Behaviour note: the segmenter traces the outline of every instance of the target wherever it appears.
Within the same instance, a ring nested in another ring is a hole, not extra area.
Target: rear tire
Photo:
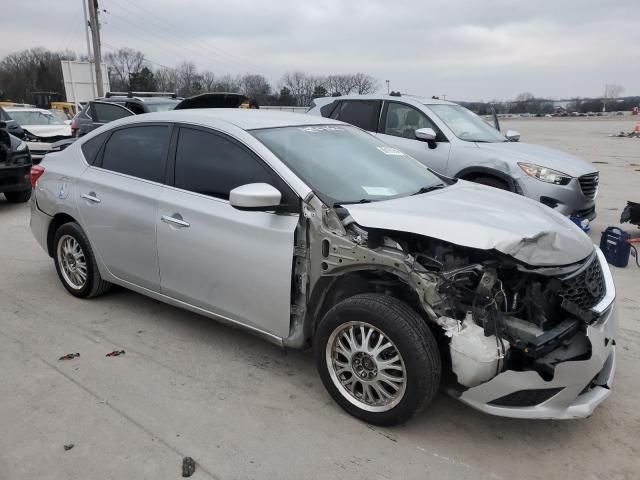
[[[54,236],[54,246],[53,257],[57,273],[62,283],[69,293],[80,298],[91,298],[103,294],[111,288],[112,284],[103,280],[100,275],[94,255],[88,239],[80,226],[74,221],[60,226]]]
[[[473,182],[492,187],[507,191],[511,191],[510,187],[505,181],[495,177],[481,176],[482,177],[477,177],[472,180]]]
[[[391,425],[406,422],[430,403],[437,392],[441,377],[441,361],[437,344],[433,335],[423,319],[417,312],[398,299],[380,294],[361,294],[346,299],[334,306],[321,320],[314,337],[314,353],[318,370],[325,387],[337,403],[350,414],[368,423],[379,425]]]
[[[22,203],[26,202],[30,199],[31,195],[31,187],[27,190],[7,192],[3,193],[9,203]]]

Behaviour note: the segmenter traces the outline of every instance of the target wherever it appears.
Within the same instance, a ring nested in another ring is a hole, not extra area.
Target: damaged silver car
[[[106,292],[114,283],[165,302],[242,327],[290,349],[312,346],[322,382],[336,402],[351,414],[374,425],[405,422],[430,403],[439,388],[475,408],[491,414],[525,418],[586,418],[609,394],[615,368],[615,291],[610,271],[599,249],[568,219],[541,204],[507,192],[435,174],[418,161],[356,127],[328,119],[280,112],[212,109],[153,113],[115,121],[89,134],[60,153],[50,154],[34,169],[31,226],[36,238],[54,261],[61,282],[72,295],[87,298]]]

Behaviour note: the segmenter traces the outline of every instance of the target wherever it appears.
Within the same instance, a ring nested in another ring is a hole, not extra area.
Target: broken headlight
[[[572,177],[569,176],[561,172],[545,167],[533,164],[523,163],[518,163],[519,167],[528,175],[544,182],[560,185],[565,185],[569,183]]]

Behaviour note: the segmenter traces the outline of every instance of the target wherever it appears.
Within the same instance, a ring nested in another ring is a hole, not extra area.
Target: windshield
[[[409,156],[355,127],[344,125],[318,125],[255,130],[250,132],[265,145],[297,175],[327,204],[363,203],[388,199],[424,192],[444,185],[441,179],[429,171],[425,166]]]
[[[30,125],[64,125],[64,122],[49,112],[45,111],[30,111],[26,110],[22,111],[16,110],[12,110],[7,113],[18,123],[23,126]]]
[[[488,124],[478,116],[469,110],[459,105],[435,104],[431,104],[426,106],[433,111],[452,131],[456,136],[462,140],[472,142],[505,142],[506,138],[497,130]]]
[[[147,107],[150,113],[151,112],[161,112],[166,111],[173,110],[175,107],[179,102],[177,101],[173,101],[175,102],[169,102],[147,103]]]

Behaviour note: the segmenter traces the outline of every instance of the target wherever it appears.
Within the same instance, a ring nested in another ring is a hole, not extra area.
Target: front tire
[[[103,280],[100,275],[95,258],[88,239],[80,226],[75,222],[70,222],[59,227],[54,236],[54,262],[60,280],[69,293],[80,298],[91,298],[102,294],[111,288],[111,284]]]
[[[314,337],[314,351],[317,367],[324,385],[336,402],[350,414],[368,423],[379,425],[391,425],[406,422],[430,403],[438,390],[441,376],[441,360],[435,339],[424,320],[417,312],[398,299],[380,294],[361,294],[346,299],[334,306],[321,320]]]
[[[31,187],[30,189],[19,191],[6,192],[4,193],[6,200],[10,203],[22,203],[26,202],[30,199],[31,195]]]

